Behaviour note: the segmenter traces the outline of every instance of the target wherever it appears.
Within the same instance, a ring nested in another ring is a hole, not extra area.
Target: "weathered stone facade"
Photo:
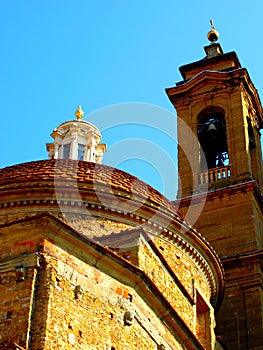
[[[0,349],[11,349],[15,346],[22,349],[190,349],[209,349],[220,348],[220,344],[216,342],[214,311],[221,303],[224,286],[224,274],[220,263],[214,251],[198,232],[191,229],[182,221],[182,216],[171,203],[151,188],[146,192],[144,183],[142,193],[139,188],[130,196],[130,175],[101,165],[97,174],[93,174],[94,164],[85,162],[65,161],[62,174],[54,180],[55,159],[3,169],[0,187],[1,194],[0,237],[1,254],[0,259],[0,308],[1,314],[0,331]],[[75,171],[78,177],[77,188],[72,180]],[[55,194],[57,184],[59,184],[60,203]],[[108,185],[110,178],[112,182],[111,188],[114,196],[110,193]],[[81,196],[81,204],[76,200]]]
[[[191,63],[180,68],[184,80],[175,87],[167,89],[167,93],[178,114],[178,123],[179,145],[178,156],[181,184],[179,191],[178,204],[185,217],[194,218],[194,227],[203,234],[219,255],[226,273],[226,287],[225,298],[216,318],[217,324],[216,333],[221,336],[228,349],[262,349],[263,339],[263,276],[262,267],[263,235],[262,156],[259,131],[263,125],[263,113],[258,94],[245,68],[242,68],[235,52],[224,54],[219,44],[215,43],[205,48],[207,55],[203,60]],[[200,149],[200,142],[207,148]],[[214,156],[214,166],[211,166],[211,160]]]

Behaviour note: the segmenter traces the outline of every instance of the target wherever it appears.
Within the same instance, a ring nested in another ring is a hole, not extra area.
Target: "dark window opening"
[[[67,144],[63,145],[63,159],[69,159],[70,155],[70,144]]]
[[[196,301],[196,332],[197,336],[202,344],[203,344],[204,348],[210,348],[211,341],[210,334],[211,321],[210,316],[210,311],[208,306],[205,301],[200,294],[196,291],[197,300]]]
[[[205,159],[201,159],[201,167],[203,171],[207,163],[208,169],[216,168],[225,166],[229,164],[228,148],[227,141],[226,127],[224,111],[220,108],[216,107],[209,107],[200,113],[198,120],[197,130],[199,141],[204,153]]]
[[[85,145],[79,144],[78,145],[78,160],[84,160]]]
[[[254,133],[253,128],[251,122],[251,121],[247,116],[248,128],[249,143],[249,147],[250,151],[251,151],[256,148],[256,142]]]
[[[248,128],[249,148],[249,154],[250,168],[250,172],[253,179],[254,179],[260,183],[260,172],[258,172],[258,169],[259,159],[257,155],[258,150],[257,149],[257,139],[256,141],[257,135],[257,131],[253,128],[251,120],[248,116],[247,119]]]

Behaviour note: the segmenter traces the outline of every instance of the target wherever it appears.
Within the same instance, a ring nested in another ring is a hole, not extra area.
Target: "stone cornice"
[[[244,89],[250,97],[257,112],[259,120],[260,128],[263,124],[263,110],[261,105],[260,98],[256,89],[250,78],[249,74],[245,68],[241,68],[225,72],[226,71],[216,71],[204,70],[196,75],[192,78],[175,87],[166,88],[166,92],[171,102],[176,105],[178,100],[185,99],[186,94],[191,94],[191,91],[195,89],[198,91],[198,86],[202,83],[206,81],[210,81],[215,83],[213,84],[217,86],[217,88],[225,89],[227,85],[231,89],[235,86],[243,85]]]
[[[152,220],[139,213],[132,213],[116,208],[107,208],[106,206],[88,201],[84,206],[88,213],[83,212],[83,206],[77,201],[72,201],[66,200],[65,201],[49,200],[34,200],[6,203],[0,205],[0,209],[7,209],[10,214],[17,213],[17,208],[21,212],[28,212],[31,206],[31,212],[40,212],[44,213],[50,211],[59,214],[62,207],[63,211],[66,220],[67,213],[85,215],[89,218],[90,216],[100,218],[104,217],[109,219],[127,224],[141,227],[154,236],[158,235],[174,243],[198,265],[202,270],[208,281],[213,305],[219,305],[223,296],[224,288],[224,274],[222,266],[218,257],[214,250],[201,234],[186,225],[182,227],[183,223],[178,222],[176,219],[167,221],[167,217],[164,221],[164,227],[161,221]]]
[[[261,192],[255,181],[251,179],[251,181],[244,182],[233,184],[229,186],[206,192],[196,194],[192,196],[181,198],[173,202],[180,207],[186,207],[192,204],[196,204],[203,201],[205,197],[206,201],[213,200],[216,198],[221,198],[227,196],[235,195],[236,193],[252,191],[260,206],[262,207],[263,201],[263,197]]]
[[[208,67],[214,67],[216,63],[217,65],[220,64],[221,66],[225,66],[225,62],[227,63],[228,67],[239,68],[241,67],[237,54],[234,52],[228,52],[228,53],[217,55],[210,57],[206,57],[198,61],[193,62],[184,65],[179,68],[181,74],[184,79],[186,79],[187,72],[188,73],[192,71],[195,71],[196,69],[203,70]],[[204,48],[207,54],[207,48],[212,46],[210,45]]]

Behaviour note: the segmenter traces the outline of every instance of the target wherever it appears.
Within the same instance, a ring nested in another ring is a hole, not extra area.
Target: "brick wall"
[[[195,294],[194,290],[196,287],[200,289],[208,302],[209,302],[211,297],[211,292],[207,280],[199,266],[185,253],[180,250],[176,245],[166,240],[156,237],[155,239],[155,243],[159,248],[163,256],[176,275],[178,276],[181,282],[184,286],[190,295],[194,298]]]
[[[163,344],[166,349],[203,349],[196,338],[195,282],[202,290],[202,294],[207,301],[210,297],[208,283],[201,272],[201,268],[196,265],[187,254],[180,253],[180,249],[173,244],[156,237],[155,243],[177,278],[173,278],[161,258],[149,243],[138,246],[138,266],[129,265],[126,259],[117,258],[117,254],[85,239],[70,227],[54,217],[42,216],[18,221],[1,227],[0,232],[1,261],[0,261],[1,286],[2,299],[1,310],[5,320],[0,323],[5,330],[6,323],[22,326],[15,329],[13,336],[3,332],[0,345],[14,340],[25,348],[28,344],[32,350],[49,349],[145,349],[155,349]],[[24,281],[16,282],[14,279],[16,266],[23,266],[27,269]],[[113,230],[119,231],[124,225],[114,222]],[[211,321],[208,331],[213,332],[213,325]],[[14,277],[5,279],[5,274],[10,274]],[[8,288],[13,291],[7,299]],[[108,219],[102,225],[110,226]],[[5,284],[8,279],[11,281],[9,287]]]
[[[182,349],[167,329],[133,289],[115,280],[98,270],[70,256],[56,247],[54,251],[50,243],[46,249],[53,255],[59,253],[59,260],[46,254],[42,262],[40,282],[38,289],[37,306],[32,336],[32,349],[107,349],[156,349],[158,345],[169,342],[173,349]],[[125,316],[128,311],[135,315],[129,326],[125,321]],[[47,330],[43,337],[42,327],[44,323]]]
[[[27,347],[29,340],[30,318],[31,318],[33,299],[33,293],[36,273],[34,268],[26,268],[26,279],[18,281],[15,270],[4,272],[0,272],[0,345],[12,341],[20,344],[24,347]]]
[[[156,285],[170,303],[175,309],[179,315],[186,323],[191,330],[195,332],[196,323],[195,320],[195,314],[193,304],[193,298],[188,298],[184,294],[171,275],[170,275],[154,253],[149,247],[149,246],[145,244],[140,247],[139,260],[139,265],[146,273]],[[181,275],[185,275],[183,270],[179,270],[177,274],[176,274],[181,281]],[[191,269],[190,265],[188,269]]]

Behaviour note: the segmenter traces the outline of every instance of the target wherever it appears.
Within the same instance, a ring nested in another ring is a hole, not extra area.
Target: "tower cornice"
[[[206,69],[214,70],[233,69],[231,70],[241,68],[241,65],[238,58],[237,54],[234,52],[228,52],[230,53],[220,54],[210,57],[206,57],[198,61],[187,64],[180,67],[179,66],[179,70],[184,80],[186,80],[200,72]],[[218,45],[220,44],[215,44]]]
[[[178,102],[182,100],[187,101],[186,97],[193,97],[197,94],[200,95],[200,85],[206,82],[206,89],[208,92],[207,86],[211,85],[211,90],[216,88],[217,90],[222,89],[226,90],[227,88],[232,89],[240,86],[249,96],[255,109],[257,115],[259,127],[262,128],[263,126],[263,111],[260,99],[257,90],[251,80],[247,69],[243,68],[237,69],[225,72],[221,71],[205,70],[199,73],[190,79],[179,83],[174,87],[166,88],[166,92],[170,100],[175,107],[177,106]]]
[[[251,180],[243,183],[235,184],[214,190],[209,191],[205,193],[200,193],[190,196],[179,199],[173,202],[176,205],[180,208],[184,207],[188,207],[191,203],[193,204],[197,204],[205,199],[208,201],[212,201],[217,198],[221,198],[226,196],[230,196],[234,194],[239,192],[243,193],[248,192],[253,192],[254,196],[259,204],[260,207],[263,207],[263,197],[261,192],[255,181]]]

